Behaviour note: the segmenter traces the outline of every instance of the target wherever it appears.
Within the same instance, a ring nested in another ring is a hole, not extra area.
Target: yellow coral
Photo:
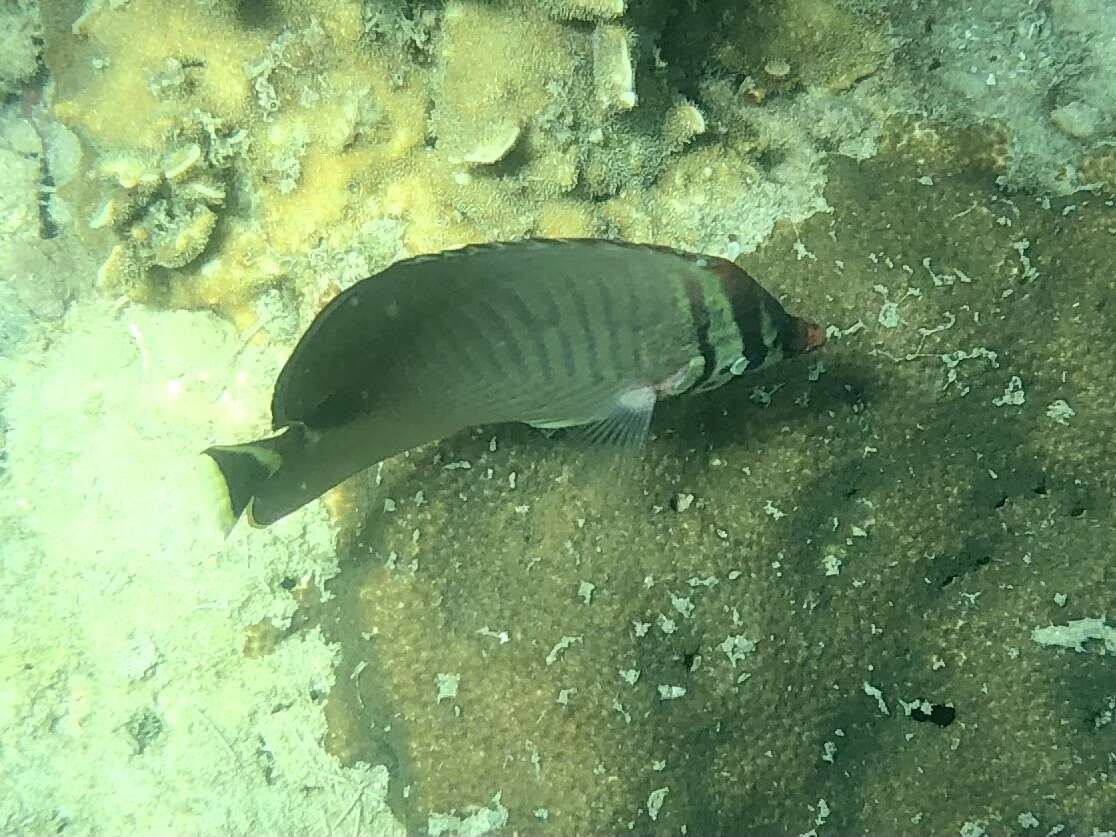
[[[610,19],[619,17],[625,13],[627,4],[626,0],[526,0],[527,4],[537,2],[551,14],[556,17],[562,19],[594,20],[599,19]]]
[[[115,296],[125,291],[136,279],[136,269],[125,244],[115,244],[106,259],[100,267],[96,276],[97,286],[107,293]]]
[[[184,112],[199,108],[226,119],[240,117],[252,92],[243,67],[268,46],[262,35],[242,29],[223,17],[206,14],[201,7],[188,3],[167,3],[156,0],[134,0],[117,10],[104,3],[86,17],[81,30],[95,52],[105,61],[104,68],[91,77],[79,97],[62,102],[56,110],[61,119],[79,127],[103,146],[124,146],[162,151],[165,138],[181,120]],[[191,71],[192,92],[185,100],[158,98],[149,87],[149,79],[171,60],[187,59],[198,66]]]
[[[628,110],[636,106],[638,99],[634,87],[634,73],[629,43],[630,34],[622,27],[613,25],[605,26],[598,26],[592,39],[594,79],[598,101],[608,110]]]
[[[281,266],[267,245],[267,240],[258,229],[240,224],[230,224],[224,235],[220,254],[191,266],[190,273],[180,282],[170,283],[168,304],[178,307],[207,307],[222,308],[242,328],[253,324],[256,314],[247,304],[253,291],[272,282],[283,273]]]
[[[196,143],[190,143],[185,146],[174,150],[165,157],[163,164],[163,174],[169,180],[173,181],[181,179],[191,172],[203,158],[200,146]]]
[[[304,26],[312,21],[321,26],[338,47],[349,47],[354,46],[363,33],[362,4],[360,0],[277,0],[277,4],[286,19]]]
[[[591,203],[585,201],[557,200],[545,204],[539,213],[534,232],[541,237],[591,237],[600,233],[602,229],[602,224]]]
[[[154,264],[170,268],[182,267],[194,260],[204,249],[217,222],[217,215],[203,205],[198,205],[191,215],[173,229],[164,234],[158,236],[153,251]]]
[[[700,110],[691,102],[683,100],[677,103],[668,111],[663,124],[663,137],[670,148],[680,148],[705,131],[706,125],[704,117]]]
[[[459,161],[492,145],[494,137],[509,138],[550,107],[563,106],[566,87],[586,81],[588,43],[575,29],[534,12],[511,15],[499,7],[458,1],[447,4],[444,23],[442,67],[438,81],[440,89],[431,124],[439,140],[439,150]],[[539,141],[555,142],[549,137]]]
[[[324,230],[340,221],[351,196],[347,186],[367,164],[367,153],[354,151],[339,155],[330,153],[318,146],[309,146],[301,160],[301,178],[297,186],[286,195],[272,188],[264,191],[267,197],[262,206],[262,223],[271,246],[278,252],[292,255],[300,254],[313,245],[314,238]]]

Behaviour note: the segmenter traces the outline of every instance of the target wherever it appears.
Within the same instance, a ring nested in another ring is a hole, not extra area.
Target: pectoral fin
[[[603,417],[586,424],[584,428],[584,435],[592,442],[609,446],[624,452],[635,453],[642,448],[646,440],[656,400],[655,390],[650,385],[626,391],[616,397],[609,413]]]

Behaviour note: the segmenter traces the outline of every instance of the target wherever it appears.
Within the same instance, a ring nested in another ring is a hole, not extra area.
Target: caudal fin
[[[216,464],[223,482],[220,502],[226,506],[225,512],[229,530],[246,510],[250,510],[247,518],[252,525],[258,525],[252,518],[250,507],[254,499],[264,484],[282,466],[284,451],[292,442],[292,428],[287,428],[283,434],[247,443],[223,446],[213,446],[202,452]]]

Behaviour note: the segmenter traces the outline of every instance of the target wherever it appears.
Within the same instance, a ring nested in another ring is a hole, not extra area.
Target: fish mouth
[[[796,322],[797,327],[792,351],[797,354],[808,353],[820,348],[826,343],[826,332],[824,326],[811,321],[799,318]]]
[[[826,342],[826,332],[824,327],[818,323],[805,321],[805,351],[812,351],[822,347]]]

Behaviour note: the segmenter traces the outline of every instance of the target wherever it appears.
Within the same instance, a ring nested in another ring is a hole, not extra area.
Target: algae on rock
[[[789,0],[779,4],[749,4],[731,13],[731,23],[727,26],[716,48],[717,60],[724,66],[751,79],[756,90],[783,89],[799,84],[808,88],[822,87],[829,90],[845,90],[860,79],[878,70],[890,53],[890,45],[877,27],[842,7],[838,0]]]

